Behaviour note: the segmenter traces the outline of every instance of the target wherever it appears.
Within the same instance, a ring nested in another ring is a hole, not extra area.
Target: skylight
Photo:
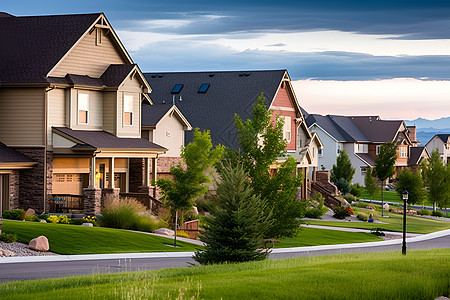
[[[172,90],[171,93],[174,94],[179,94],[182,89],[184,85],[182,84],[176,84]]]
[[[200,87],[198,91],[198,93],[206,93],[206,92],[208,89],[210,85],[209,83],[203,83]]]

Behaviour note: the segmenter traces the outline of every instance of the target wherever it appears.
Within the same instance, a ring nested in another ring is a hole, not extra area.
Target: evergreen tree
[[[342,150],[336,160],[336,164],[334,165],[330,171],[330,179],[332,182],[336,184],[341,178],[345,179],[349,185],[351,184],[353,177],[355,173],[355,168],[353,168],[351,162],[347,153],[343,150]]]
[[[398,175],[397,180],[398,184],[396,190],[400,197],[402,197],[402,194],[405,190],[408,191],[408,204],[423,203],[426,198],[426,191],[424,188],[423,181],[420,173],[413,173],[410,168],[407,168]]]
[[[384,216],[384,203],[383,192],[386,179],[387,179],[395,174],[395,168],[394,166],[397,159],[397,145],[393,142],[389,142],[380,146],[380,152],[375,161],[375,175],[377,176],[381,183],[382,207],[382,216]]]
[[[444,166],[443,162],[440,157],[438,149],[434,149],[429,160],[429,164],[425,171],[425,175],[428,189],[428,195],[430,200],[438,204],[442,208],[447,207],[449,203],[450,193],[450,169],[448,166]]]
[[[220,168],[219,173],[221,180],[217,187],[216,207],[211,212],[212,216],[204,218],[205,225],[203,227],[204,231],[200,238],[206,245],[204,251],[197,251],[194,256],[195,260],[202,264],[222,263],[231,262],[240,262],[265,259],[269,254],[262,250],[263,244],[263,235],[267,230],[270,223],[268,216],[265,213],[267,202],[258,195],[254,193],[248,179],[248,175],[244,170],[243,164],[239,163],[234,167],[230,161]]]
[[[373,171],[372,168],[369,168],[366,173],[364,178],[364,182],[366,190],[370,197],[371,200],[375,195],[377,195],[379,191],[378,188],[377,184],[376,179],[373,175]]]
[[[272,113],[264,103],[264,97],[262,93],[257,99],[257,103],[252,112],[252,118],[243,122],[239,116],[235,114],[235,123],[239,134],[240,152],[228,149],[226,157],[243,162],[245,170],[249,175],[254,193],[262,196],[267,203],[266,215],[271,215],[272,223],[270,229],[266,232],[265,237],[271,238],[287,236],[292,236],[296,234],[306,209],[306,204],[296,199],[297,192],[302,183],[303,175],[296,172],[297,164],[294,158],[290,157],[277,168],[275,174],[269,173],[271,164],[275,164],[278,158],[286,157],[286,142],[283,138],[283,120],[277,116],[275,124],[271,120]]]
[[[181,156],[185,162],[186,168],[180,163],[176,166],[171,166],[170,173],[174,176],[174,180],[166,178],[158,179],[156,184],[162,189],[163,198],[166,204],[176,211],[191,209],[195,198],[200,195],[206,193],[209,188],[203,184],[211,181],[206,171],[222,158],[224,151],[223,147],[219,145],[213,148],[209,131],[204,131],[203,134],[196,128],[194,134],[194,140],[182,149]]]

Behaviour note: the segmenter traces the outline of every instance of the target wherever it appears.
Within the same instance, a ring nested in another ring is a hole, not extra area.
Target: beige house
[[[18,200],[13,203],[9,199],[12,193],[3,183],[2,199],[11,208],[33,208],[39,212],[59,212],[78,211],[90,214],[98,213],[104,197],[116,198],[125,193],[144,193],[148,196],[154,193],[151,183],[157,176],[157,158],[170,150],[147,138],[141,138],[141,104],[147,103],[151,115],[153,103],[147,94],[152,91],[143,74],[127,52],[103,13],[75,15],[16,17],[0,12],[0,116],[0,140],[8,148],[20,153],[30,161],[17,172]],[[191,127],[178,111],[178,118],[170,125],[171,119],[167,119],[168,126],[177,126],[182,119],[186,128]]]

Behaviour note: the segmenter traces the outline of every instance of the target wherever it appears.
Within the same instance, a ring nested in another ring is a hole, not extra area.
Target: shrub
[[[67,215],[59,215],[58,220],[59,218],[59,223],[64,224],[69,224],[69,219]]]
[[[50,216],[47,214],[42,214],[36,217],[38,217],[38,218],[42,220],[42,219],[45,220]]]
[[[320,217],[324,215],[328,210],[328,208],[324,206],[320,209],[316,208],[309,208],[306,210],[305,217],[309,218],[320,219]]]
[[[350,204],[353,202],[357,201],[357,198],[351,194],[347,194],[342,197]]]
[[[186,232],[182,230],[177,230],[177,237],[190,238],[187,232]]]
[[[46,220],[48,221],[46,222],[55,223],[59,223],[59,220],[58,216],[54,215],[50,215]]]
[[[95,216],[86,216],[81,219],[82,223],[80,225],[83,223],[91,223],[95,226],[98,226],[97,217]]]
[[[369,204],[361,201],[357,201],[355,205],[356,207],[363,208],[367,208],[365,207],[369,206]]]
[[[40,220],[37,216],[26,213],[25,212],[24,219],[26,221],[39,222]]]
[[[368,221],[369,217],[369,215],[363,212],[358,212],[357,217],[359,220],[364,221]]]
[[[339,178],[335,183],[336,186],[342,194],[346,194],[350,192],[350,186],[348,182],[343,178]]]
[[[432,212],[428,210],[424,209],[423,208],[420,212],[421,215],[424,215],[431,216]]]
[[[352,216],[350,215],[354,212],[349,208],[346,208],[342,206],[338,206],[340,207],[335,208],[333,217],[339,219],[344,219],[345,217]]]
[[[440,217],[444,217],[444,213],[443,213],[440,211],[437,210],[432,212],[432,216]]]
[[[4,232],[0,234],[0,241],[2,241],[6,243],[10,243],[17,242],[18,239],[16,234],[14,233],[6,233]]]
[[[324,204],[324,199],[321,193],[317,193],[317,194],[310,198],[308,203],[308,207],[320,209],[322,209],[322,208]]]
[[[167,227],[167,224],[159,219],[150,217],[146,215],[140,215],[135,219],[135,223],[133,224],[131,229],[139,231],[150,232],[152,232],[157,229],[163,227]]]
[[[75,225],[81,225],[86,222],[82,219],[78,218],[79,219],[71,219],[69,220],[70,224]]]
[[[352,185],[351,184],[350,194],[355,195],[353,196],[360,198],[364,191],[364,187],[357,183]]]
[[[24,220],[25,215],[25,211],[21,209],[17,209],[13,210],[7,210],[3,211],[2,216],[3,218],[13,220]]]

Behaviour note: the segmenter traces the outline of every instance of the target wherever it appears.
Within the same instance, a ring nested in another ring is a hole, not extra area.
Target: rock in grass
[[[154,233],[164,235],[170,236],[174,236],[174,231],[166,228],[159,228],[154,231]]]
[[[82,225],[80,226],[93,227],[93,224],[88,222],[86,223],[82,223]]]
[[[33,250],[44,252],[50,251],[49,250],[49,244],[48,239],[44,236],[39,236],[39,237],[32,239],[29,244],[29,248]]]

